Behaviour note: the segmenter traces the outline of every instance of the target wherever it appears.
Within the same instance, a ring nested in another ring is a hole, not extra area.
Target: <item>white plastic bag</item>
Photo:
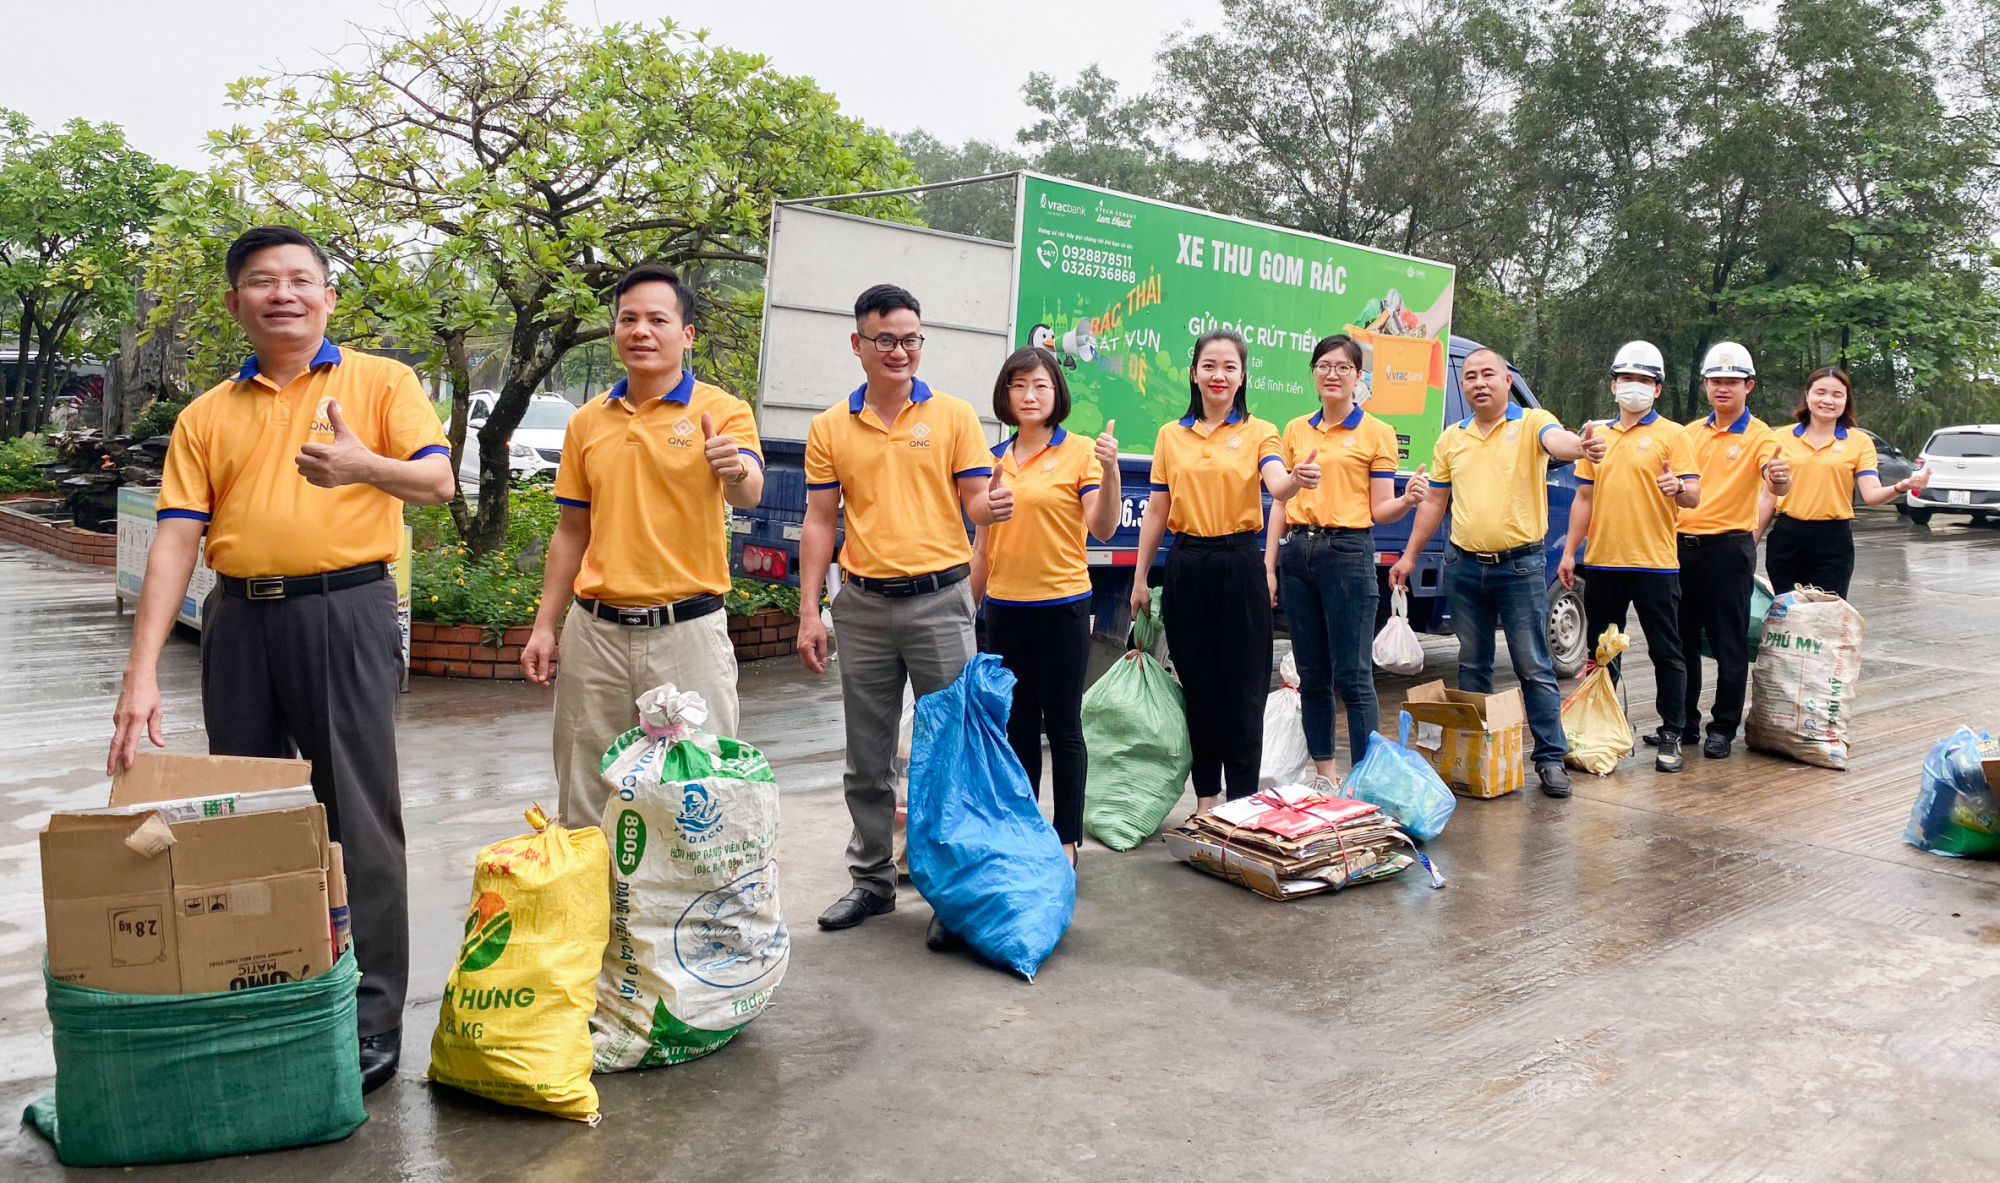
[[[1293,654],[1288,652],[1281,661],[1279,668],[1281,686],[1269,694],[1264,719],[1262,753],[1260,767],[1260,787],[1269,788],[1310,783],[1316,773],[1303,732],[1298,674]]]
[[[1392,589],[1391,615],[1377,635],[1373,644],[1373,660],[1375,665],[1388,672],[1403,675],[1413,675],[1423,672],[1424,656],[1422,645],[1408,621],[1408,605],[1406,589]]]
[[[1749,747],[1785,755],[1805,763],[1838,770],[1848,767],[1847,731],[1860,673],[1863,618],[1849,603],[1832,593],[1809,587],[1778,595],[1765,616],[1751,684],[1751,702],[1744,733]]]
[[[899,724],[897,751],[891,762],[891,776],[894,787],[896,807],[892,831],[893,860],[900,880],[909,877],[907,842],[908,794],[911,763],[915,700],[916,694],[906,681],[906,692]]]
[[[763,754],[749,744],[699,730],[707,709],[698,694],[679,692],[669,683],[638,699],[641,726],[620,736],[606,753],[599,773],[613,792],[604,817],[612,848],[611,937],[598,981],[597,1010],[591,1021],[596,1071],[610,1071],[682,1062],[712,1052],[762,1011],[788,967],[789,938],[779,906],[776,848],[779,808],[778,788]]]

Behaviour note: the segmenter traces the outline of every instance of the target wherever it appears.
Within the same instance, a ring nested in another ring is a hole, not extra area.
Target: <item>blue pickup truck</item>
[[[765,439],[767,474],[762,504],[757,509],[732,511],[732,565],[738,575],[797,586],[799,536],[806,505],[803,441]],[[1120,530],[1108,545],[1089,540],[1095,629],[1106,636],[1122,637],[1129,622],[1128,599],[1151,463],[1146,455],[1127,455],[1121,460],[1123,499]],[[1548,637],[1559,676],[1570,677],[1581,669],[1587,656],[1587,633],[1580,594],[1553,582],[1577,484],[1570,464],[1552,465],[1548,480],[1550,530],[1545,540],[1551,586]],[[1448,519],[1420,556],[1411,580],[1411,622],[1418,631],[1449,635],[1452,626],[1440,582]],[[1449,423],[1470,415],[1459,385],[1462,361],[1480,344],[1454,335],[1449,341],[1443,420]],[[1386,617],[1388,610],[1387,569],[1400,557],[1409,536],[1409,520],[1374,528],[1382,602],[1377,616]],[[1526,408],[1541,405],[1517,372],[1513,377],[1512,399]],[[1429,457],[1406,457],[1404,467],[1412,471]],[[1160,551],[1161,561],[1174,540],[1170,533]],[[1408,477],[1397,477],[1399,491]]]

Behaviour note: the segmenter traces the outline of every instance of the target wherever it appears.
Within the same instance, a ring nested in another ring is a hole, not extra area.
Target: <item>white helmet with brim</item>
[[[1701,373],[1703,378],[1717,378],[1728,377],[1755,378],[1755,369],[1750,353],[1746,347],[1734,341],[1723,341],[1710,348],[1704,359]]]
[[[1639,340],[1627,343],[1618,350],[1611,367],[1613,375],[1634,375],[1648,378],[1664,385],[1664,360],[1661,351],[1650,342]]]

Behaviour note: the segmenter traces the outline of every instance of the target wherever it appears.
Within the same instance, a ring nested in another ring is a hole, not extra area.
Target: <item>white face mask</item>
[[[1632,412],[1641,412],[1651,408],[1657,396],[1656,388],[1651,383],[1642,381],[1617,381],[1613,387],[1615,400],[1622,409]]]

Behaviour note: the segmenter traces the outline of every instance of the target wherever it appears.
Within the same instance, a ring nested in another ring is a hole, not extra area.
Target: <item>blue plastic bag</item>
[[[1981,743],[1991,744],[1991,736],[1962,726],[1933,745],[1923,764],[1921,785],[1903,840],[1923,850],[1950,857],[1993,857],[2000,854],[2000,802],[1986,782],[1981,763]]]
[[[1342,788],[1347,796],[1377,805],[1417,841],[1428,841],[1441,832],[1455,809],[1456,797],[1428,761],[1407,747],[1412,721],[1409,712],[1399,712],[1399,742],[1393,742],[1379,734],[1370,735],[1364,759],[1351,770]]]
[[[1004,734],[1016,678],[994,654],[974,656],[953,684],[918,700],[915,710],[908,801],[907,845],[911,878],[944,925],[983,957],[1030,979],[1070,925],[1075,903],[1075,873],[1051,825],[1041,815],[1025,773]]]

